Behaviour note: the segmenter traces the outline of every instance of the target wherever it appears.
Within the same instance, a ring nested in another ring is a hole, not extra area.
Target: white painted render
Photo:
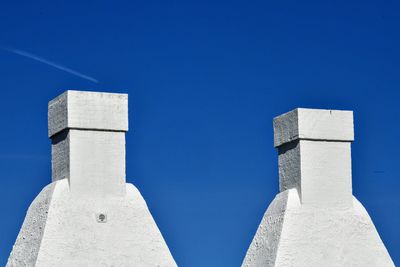
[[[69,177],[71,193],[75,194],[78,196],[91,194],[100,195],[104,197],[108,195],[113,196],[125,195],[125,132],[119,132],[97,131],[88,130],[84,131],[72,129],[69,131],[70,151],[70,170]]]
[[[242,266],[361,266],[395,266],[367,212],[358,200],[352,195],[351,174],[351,142],[354,138],[352,111],[297,109],[274,118],[274,144],[278,148],[279,158],[279,171],[280,191],[268,208],[262,220],[244,259]]]
[[[268,208],[262,219],[244,260],[242,266],[247,267],[264,267],[268,266],[285,267],[291,266],[340,267],[346,266],[363,267],[385,267],[394,265],[375,228],[367,212],[358,200],[353,197],[352,207],[338,209],[334,208],[318,208],[302,205],[296,189],[289,189],[278,194]]]
[[[7,266],[177,266],[168,248],[139,191],[131,184],[125,184],[125,132],[128,128],[127,117],[127,95],[89,92],[67,91],[49,103],[49,135],[52,139],[52,183],[45,187],[32,203],[8,260]]]
[[[298,141],[283,145],[278,147],[279,157],[280,191],[293,188],[297,188],[300,197],[303,204],[326,207],[352,206],[351,163],[351,151],[350,142],[336,142],[322,141],[298,140]]]
[[[68,90],[49,102],[48,109],[48,133],[49,137],[63,130],[68,128],[100,130],[121,131],[128,131],[128,94],[107,93],[80,91]]]
[[[294,140],[301,139],[321,140],[342,141],[354,141],[353,111],[334,110],[314,109],[298,108],[294,110],[281,115],[275,118],[273,122],[274,130],[274,145],[276,147]]]
[[[131,184],[126,184],[126,195],[118,197],[78,197],[71,193],[67,180],[63,179],[52,183],[45,188],[34,201],[29,209],[21,230],[8,261],[7,266],[63,266],[67,267],[74,266],[176,266],[171,254],[139,191]],[[98,214],[104,214],[108,217],[106,223],[98,222]]]

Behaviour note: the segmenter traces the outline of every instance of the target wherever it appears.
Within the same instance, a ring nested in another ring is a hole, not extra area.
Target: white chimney
[[[67,91],[48,103],[48,134],[52,141],[52,182],[65,178],[69,180],[71,192],[81,195],[95,194],[106,195],[125,195],[125,134],[128,130],[128,94],[122,94],[74,91]]]
[[[124,94],[72,91],[67,91],[49,103],[49,136],[52,142],[52,182],[41,191],[30,206],[6,266],[59,266],[177,266],[138,189],[131,184],[125,182],[125,133],[128,129],[128,96]]]
[[[319,207],[347,207],[352,205],[351,164],[351,143],[354,139],[353,122],[353,115],[352,111],[306,109],[299,108],[275,118],[273,122],[274,128],[274,146],[278,149],[279,157],[279,179],[281,192],[293,188],[297,188],[302,205],[309,205]]]
[[[242,266],[395,266],[392,261],[367,212],[358,200],[352,195],[351,174],[351,143],[354,139],[353,120],[353,111],[325,110],[297,108],[274,119],[274,146],[278,149],[279,159],[279,178],[280,192],[271,203],[267,209],[244,259]]]

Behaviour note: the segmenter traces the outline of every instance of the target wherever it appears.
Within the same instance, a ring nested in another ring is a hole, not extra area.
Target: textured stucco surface
[[[280,191],[295,188],[298,190],[302,204],[317,206],[331,207],[348,206],[352,205],[351,163],[351,146],[350,142],[342,142],[307,140],[298,140],[278,146],[279,158],[278,156],[279,167]]]
[[[279,182],[279,186],[280,192],[293,188],[297,188],[301,193],[301,169],[300,146],[300,142],[291,142],[278,147],[278,151],[279,157],[278,155]]]
[[[69,177],[70,189],[73,194],[88,196],[93,195],[100,195],[104,197],[108,195],[112,196],[125,194],[125,132],[120,132],[81,130],[69,129],[69,146],[70,170]]]
[[[274,266],[277,254],[279,241],[281,235],[284,217],[289,196],[290,190],[287,190],[277,195],[268,208],[259,226],[256,234],[254,237],[242,266],[248,267],[249,266]]]
[[[64,179],[53,183],[38,196],[31,206],[8,262],[8,266],[176,266],[171,254],[139,191],[131,184],[126,184],[126,195],[122,197],[106,198],[80,198],[69,191],[68,180]],[[96,216],[101,213],[106,215],[108,220],[104,223],[99,223]],[[36,208],[38,200],[44,208]],[[37,218],[43,218],[38,224]],[[50,187],[53,192],[49,191]]]
[[[128,131],[128,95],[126,94],[91,92],[68,90],[48,103],[48,133],[49,137],[67,128],[119,131]]]
[[[48,136],[50,137],[60,132],[66,128],[68,127],[68,92],[70,91],[65,91],[65,92],[52,100],[48,103]]]
[[[317,266],[357,266],[361,267],[370,266],[378,266],[382,267],[394,265],[377,232],[368,214],[358,200],[354,198],[352,207],[340,209],[319,208],[302,206],[296,189],[290,189],[277,195],[266,212],[246,255],[242,266]]]
[[[41,192],[31,205],[10,256],[7,266],[128,266],[177,266],[144,200],[138,190],[131,184],[126,184],[125,169],[125,133],[128,129],[127,95],[105,93],[68,91],[49,102],[49,135],[52,140],[52,183]]]
[[[301,201],[303,205],[309,205],[321,207],[343,207],[352,205],[351,160],[351,142],[339,142],[300,140],[300,156],[301,160],[300,164],[301,174]]]
[[[377,266],[383,267],[394,265],[367,212],[352,194],[351,173],[351,142],[354,138],[352,111],[296,109],[274,119],[274,141],[279,153],[279,171],[280,191],[267,210],[254,237],[243,262],[243,266]]]
[[[283,144],[299,139],[324,140],[347,141],[354,141],[353,111],[333,110],[298,108],[294,110],[281,115],[273,119],[274,135],[274,146],[277,147]]]
[[[30,205],[21,229],[19,233],[7,263],[7,266],[11,267],[26,266],[34,266],[36,262],[42,240],[53,192],[55,186],[55,182],[45,187]]]
[[[51,160],[52,166],[52,181],[55,181],[71,177],[70,176],[70,139],[69,130],[65,130],[60,132],[52,137],[51,153],[52,161]]]

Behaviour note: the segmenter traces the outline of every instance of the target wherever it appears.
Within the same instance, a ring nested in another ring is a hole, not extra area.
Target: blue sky
[[[395,263],[400,264],[400,204],[398,167],[400,146],[400,91],[400,5],[395,1],[207,1],[63,1],[11,1],[0,3],[0,124],[0,186],[3,190],[0,196],[0,266],[5,263],[30,202],[50,180],[50,143],[47,137],[47,102],[67,89],[129,93],[130,130],[127,135],[127,179],[140,189],[178,264],[182,266],[239,266],[265,210],[278,191],[277,154],[273,146],[272,118],[296,107],[343,109],[354,110],[356,139],[353,145],[353,193],[368,210]],[[10,51],[10,48],[20,50],[99,81],[95,82],[78,75]]]

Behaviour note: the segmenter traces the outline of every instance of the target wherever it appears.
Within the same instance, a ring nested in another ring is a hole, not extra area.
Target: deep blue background
[[[24,50],[94,77],[101,82],[96,84],[19,55],[0,50],[0,212],[0,265],[5,264],[29,204],[42,188],[50,182],[50,143],[47,137],[47,102],[67,89],[104,91],[129,93],[130,130],[127,134],[127,179],[140,189],[178,264],[182,266],[239,266],[268,205],[278,191],[277,154],[273,146],[272,117],[297,107],[304,107],[354,110],[356,140],[353,144],[353,192],[369,212],[395,263],[400,264],[400,198],[399,193],[400,109],[399,104],[400,90],[400,8],[397,1],[325,1],[317,2],[295,1],[145,1],[115,1],[63,1],[0,2],[0,45]]]

